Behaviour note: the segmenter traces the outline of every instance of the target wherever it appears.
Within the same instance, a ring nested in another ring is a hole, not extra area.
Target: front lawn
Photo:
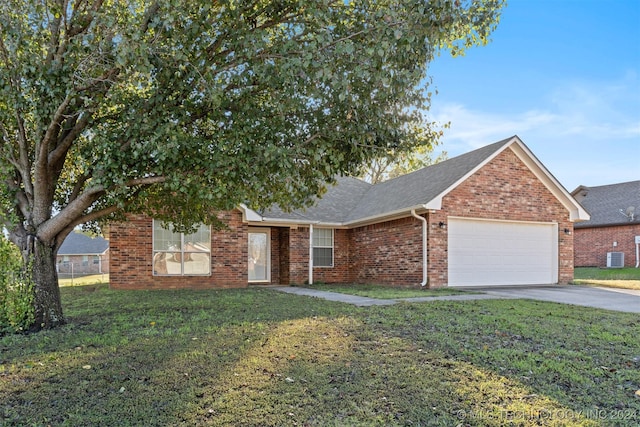
[[[332,284],[315,284],[305,286],[307,288],[333,292],[379,299],[392,299],[422,297],[430,297],[450,295],[455,295],[463,293],[473,293],[475,292],[464,291],[448,288],[440,288],[434,289],[426,288],[422,288],[418,285],[409,287],[388,286],[363,284],[346,285]]]
[[[26,336],[0,336],[0,425],[72,426],[83,425],[154,426],[178,425],[191,426],[457,426],[563,426],[638,425],[640,416],[640,321],[638,315],[534,301],[515,300],[443,301],[364,308],[257,288],[213,291],[110,291],[105,285],[62,287],[63,300],[69,324],[59,329]]]
[[[574,269],[574,283],[579,284],[593,284],[605,286],[629,289],[635,289],[640,290],[640,268],[606,268],[608,269],[593,267],[582,267]]]

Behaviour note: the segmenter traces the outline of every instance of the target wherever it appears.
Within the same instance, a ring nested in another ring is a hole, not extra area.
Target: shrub
[[[29,273],[30,269],[23,266],[21,256],[17,248],[0,232],[0,263],[3,267],[0,273],[0,334],[20,332],[25,330],[34,322],[34,312],[33,308],[34,294],[33,282]]]

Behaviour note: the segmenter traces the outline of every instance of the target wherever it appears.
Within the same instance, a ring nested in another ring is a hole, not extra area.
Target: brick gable
[[[559,234],[559,283],[569,283],[573,278],[573,224],[569,218],[569,212],[516,155],[511,149],[506,149],[459,185],[444,197],[442,204],[443,209],[429,215],[430,224],[429,237],[429,281],[431,286],[442,286],[447,284],[447,245],[446,230],[442,230],[436,225],[441,221],[446,223],[448,216],[519,221],[557,222]],[[566,228],[570,233],[565,233]]]

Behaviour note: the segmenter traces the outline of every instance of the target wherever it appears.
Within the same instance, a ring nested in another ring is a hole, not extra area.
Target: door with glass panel
[[[266,228],[250,228],[248,232],[248,278],[249,282],[270,282],[270,229]]]

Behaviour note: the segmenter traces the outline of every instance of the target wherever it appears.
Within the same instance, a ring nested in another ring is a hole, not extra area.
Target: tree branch
[[[80,193],[85,183],[93,176],[92,172],[89,172],[80,177],[75,184],[73,189],[68,199],[68,203],[76,199]]]
[[[102,185],[96,185],[88,188],[72,201],[68,203],[64,209],[39,227],[39,236],[44,240],[50,240],[54,238],[71,223],[75,223],[87,215],[83,213],[104,194],[108,191],[121,187],[126,188],[140,186],[146,186],[161,183],[166,181],[166,177],[162,176],[150,176],[148,177],[131,179],[118,186],[106,188]]]
[[[30,203],[33,203],[34,191],[30,173],[31,169],[31,163],[29,155],[29,151],[28,142],[24,125],[24,120],[20,113],[20,109],[16,109],[16,121],[18,129],[19,164],[18,170],[21,176],[25,191]]]
[[[159,4],[156,0],[145,12],[143,19],[141,23],[140,29],[142,33],[146,33],[149,27],[149,25],[153,18],[157,13],[160,8]]]
[[[119,207],[111,206],[106,208],[96,211],[90,213],[82,216],[73,221],[65,228],[59,233],[56,236],[55,250],[57,251],[62,244],[64,240],[73,230],[76,226],[92,221],[94,221],[111,214],[117,211]]]
[[[53,115],[37,151],[39,162],[48,162],[49,159],[48,154],[51,142],[55,140],[59,131],[60,125],[65,118],[65,112],[71,101],[72,97],[70,93],[68,93]],[[37,166],[45,166],[42,163]]]
[[[55,149],[50,152],[48,162],[55,170],[61,169],[61,167],[64,163],[65,158],[68,151],[75,141],[76,139],[86,127],[91,119],[91,114],[86,113],[83,117],[75,123],[74,127],[67,133],[63,137],[61,141],[57,145]]]

